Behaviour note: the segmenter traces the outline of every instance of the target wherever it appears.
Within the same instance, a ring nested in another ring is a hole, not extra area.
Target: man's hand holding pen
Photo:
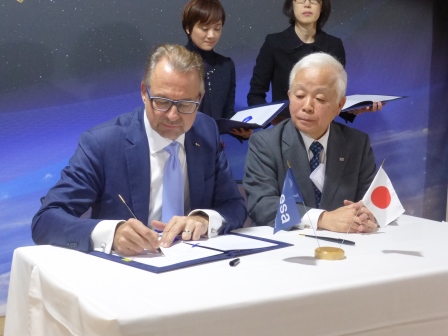
[[[163,231],[162,237],[160,241],[160,246],[165,247],[170,247],[177,235],[181,234],[182,240],[198,240],[204,235],[208,233],[208,226],[209,222],[207,216],[199,215],[193,215],[191,216],[175,216],[166,224],[160,221],[153,220],[151,224],[156,230]]]
[[[208,232],[208,219],[201,215],[195,215],[191,216],[175,216],[166,224],[162,222],[154,220],[151,223],[154,229],[164,233],[159,241],[159,234],[146,226],[141,222],[133,217],[128,220],[117,225],[113,242],[113,249],[119,253],[127,256],[140,255],[145,249],[156,254],[159,246],[166,247],[170,247],[178,235],[181,235],[182,240],[197,240]]]
[[[146,226],[141,222],[134,218],[129,218],[131,219],[117,225],[113,242],[113,249],[123,255],[129,256],[141,254],[145,250],[156,253],[159,246],[158,234]]]

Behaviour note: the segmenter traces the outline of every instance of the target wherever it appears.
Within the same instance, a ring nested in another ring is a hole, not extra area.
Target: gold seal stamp
[[[320,247],[315,249],[315,258],[317,259],[330,260],[341,260],[345,258],[345,253],[343,249],[334,247]]]

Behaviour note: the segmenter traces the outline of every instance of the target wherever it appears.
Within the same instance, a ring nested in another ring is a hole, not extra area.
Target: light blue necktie
[[[172,143],[165,147],[165,149],[170,155],[164,169],[163,185],[162,222],[166,223],[174,216],[184,216],[184,185],[182,168],[178,156],[178,150],[179,144],[177,141],[173,141]]]
[[[310,165],[311,171],[312,172],[319,166],[320,162],[320,154],[323,148],[323,146],[317,141],[315,141],[311,144],[310,149],[313,154],[313,156],[310,161]],[[313,184],[314,189],[315,193],[315,196],[317,208],[319,208],[322,195],[320,190]]]

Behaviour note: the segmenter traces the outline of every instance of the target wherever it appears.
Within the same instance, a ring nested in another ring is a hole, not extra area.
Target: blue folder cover
[[[129,266],[155,273],[161,273],[182,268],[219,260],[229,259],[245,255],[263,252],[291,246],[294,246],[291,244],[282,242],[265,238],[256,237],[238,233],[229,233],[244,237],[263,241],[275,244],[274,246],[253,249],[235,250],[224,251],[220,254],[207,257],[179,263],[161,267],[154,266],[141,263],[122,257],[95,251],[88,253],[90,254],[105,259],[120,263]],[[197,247],[206,248],[199,245]]]
[[[376,101],[380,101],[383,103],[388,103],[386,102],[402,99],[407,98],[407,96],[392,96],[372,95],[351,95],[346,97],[349,98],[356,100],[358,97],[370,96],[373,98],[378,98],[378,100],[374,100],[368,99],[366,100],[362,99],[353,104],[351,104],[345,108],[342,109],[341,112],[348,112],[357,109],[364,108],[370,106]]]
[[[216,120],[220,134],[224,134],[230,131],[235,128],[248,128],[250,129],[265,128],[270,125],[270,122],[284,109],[289,105],[289,101],[278,101],[270,103],[256,105],[245,108],[236,113],[256,108],[263,106],[275,105],[276,104],[281,104],[277,110],[272,114],[269,117],[263,124],[259,124],[234,120],[221,118]]]

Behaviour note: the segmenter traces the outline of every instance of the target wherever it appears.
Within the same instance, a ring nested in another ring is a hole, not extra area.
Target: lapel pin
[[[339,160],[339,161],[343,162],[345,160],[344,157],[340,157]]]
[[[200,147],[200,144],[196,143],[194,144],[198,147]]]

